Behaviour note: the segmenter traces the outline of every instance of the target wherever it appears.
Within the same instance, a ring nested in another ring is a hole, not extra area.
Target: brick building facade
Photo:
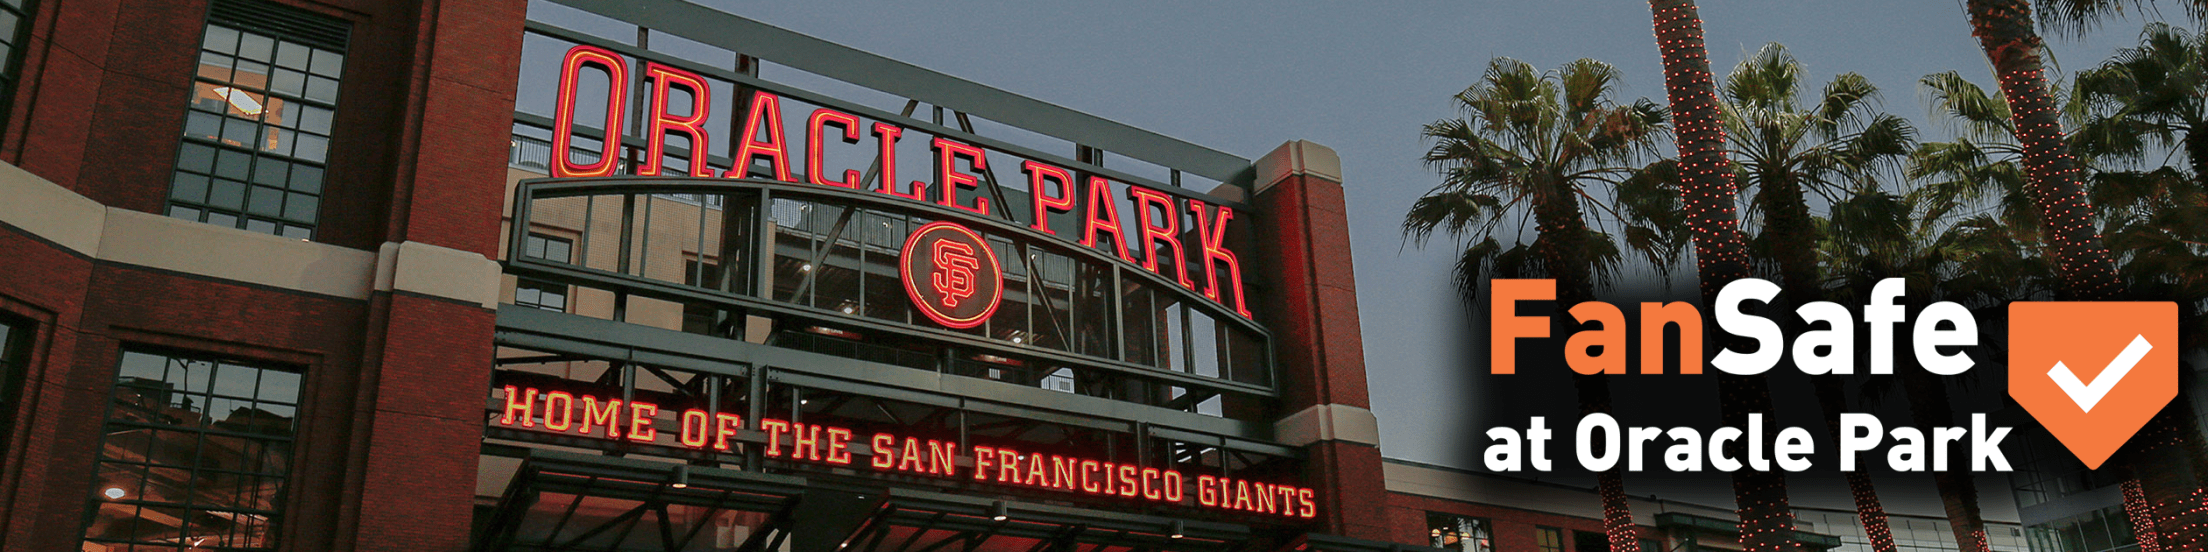
[[[0,550],[831,550],[840,548],[1006,550],[1585,550],[1599,519],[1446,480],[1433,469],[1383,461],[1366,387],[1340,163],[1324,146],[1294,140],[1252,161],[683,2],[367,0],[1,0],[0,253],[15,269],[0,275]],[[983,248],[1001,249],[997,293],[1010,303],[969,328],[929,322],[895,289],[898,242],[930,220],[970,225]],[[870,162],[854,144],[827,159],[870,182],[906,156],[906,175],[937,176],[935,192],[826,188],[798,151],[835,142],[815,135],[824,114],[859,145],[864,119],[883,146]],[[868,104],[783,83],[784,74],[802,82],[840,81],[895,98]],[[568,430],[583,398],[609,404],[598,435]],[[780,450],[820,450],[806,427],[854,435],[822,460]],[[1479,518],[1489,549],[1440,528],[1447,516]],[[1097,233],[1096,213],[1115,204],[1107,251],[1066,236]],[[787,135],[741,126],[776,99]],[[596,82],[562,72],[578,51],[599,51]],[[583,122],[630,114],[614,145]],[[689,114],[718,141],[656,126]],[[1039,166],[1058,168],[1057,197],[1033,188]],[[975,130],[971,117],[1026,131],[1010,139]],[[630,177],[647,165],[708,178]],[[560,167],[603,163],[609,174],[579,176]],[[671,34],[688,47],[679,55],[650,42]],[[688,93],[667,92],[664,81],[686,75]],[[1084,489],[1099,472],[1124,484]],[[754,142],[789,146],[771,154],[748,151]]]

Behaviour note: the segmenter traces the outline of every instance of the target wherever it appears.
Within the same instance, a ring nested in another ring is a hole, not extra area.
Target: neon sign
[[[955,223],[939,221],[922,226],[913,232],[905,244],[901,254],[900,273],[909,297],[922,313],[938,323],[950,328],[968,328],[980,325],[996,311],[1002,296],[1002,269],[993,249],[977,234]]]
[[[1032,207],[1030,221],[1016,221],[1008,211],[1002,218],[1053,236],[1052,216],[1078,216],[1081,247],[1109,251],[1112,256],[1161,276],[1168,275],[1181,286],[1224,306],[1249,319],[1238,258],[1225,244],[1224,234],[1235,213],[1231,208],[1179,197],[1131,183],[1120,183],[1133,208],[1133,226],[1124,226],[1111,179],[1090,174],[1083,182],[1065,168],[1025,159],[1019,168],[1027,174]],[[988,154],[983,148],[939,135],[930,141],[935,171],[932,180],[899,181],[896,145],[905,129],[881,120],[865,126],[859,117],[829,108],[818,108],[805,118],[803,143],[794,145],[785,138],[780,96],[758,89],[750,97],[735,140],[734,167],[717,175],[722,178],[747,178],[754,166],[763,161],[772,180],[859,190],[863,178],[858,170],[828,168],[823,153],[832,141],[848,146],[860,144],[862,126],[874,140],[879,161],[879,179],[871,191],[994,217],[979,176],[988,169]],[[636,169],[637,175],[656,176],[663,170],[666,135],[677,132],[689,139],[688,177],[714,177],[703,152],[710,151],[710,133],[702,126],[712,110],[710,82],[697,74],[646,60],[640,76],[650,84],[640,92],[649,94],[646,156]],[[601,140],[595,162],[576,163],[573,135],[579,77],[588,67],[603,71],[609,79],[603,129],[621,129],[628,101],[629,67],[623,55],[588,44],[570,48],[561,65],[550,169],[553,177],[602,177],[614,175],[620,140]],[[678,115],[670,103],[679,88],[691,97],[686,115]],[[802,145],[804,180],[792,177],[792,158]],[[969,200],[961,200],[962,189],[974,192]],[[1194,243],[1184,243],[1184,233],[1193,233]],[[1185,229],[1184,214],[1194,221]]]
[[[767,439],[759,451],[764,457],[848,467],[858,465],[852,448],[858,447],[871,457],[862,464],[878,472],[978,481],[1007,486],[1304,519],[1316,518],[1317,508],[1313,489],[1203,474],[1190,478],[1178,471],[1064,455],[1021,451],[1009,447],[976,445],[962,451],[957,443],[880,431],[861,441],[850,428],[763,418],[756,423]],[[506,385],[502,412],[491,421],[498,426],[653,444],[662,438],[653,423],[660,410],[657,404]],[[731,451],[745,421],[738,415],[691,408],[680,413],[676,441],[689,449]]]

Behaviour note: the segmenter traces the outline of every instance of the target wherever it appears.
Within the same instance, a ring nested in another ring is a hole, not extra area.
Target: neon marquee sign
[[[767,438],[760,451],[765,457],[848,467],[860,464],[851,450],[857,446],[870,453],[863,465],[879,472],[977,481],[1007,486],[1305,519],[1317,517],[1314,489],[1203,474],[1192,478],[1173,470],[1046,453],[1023,453],[1011,448],[976,445],[964,451],[954,442],[877,432],[861,442],[850,428],[763,418],[757,422]],[[505,427],[645,443],[657,443],[661,436],[653,423],[660,410],[657,404],[506,385],[503,409],[490,423]],[[730,451],[745,422],[740,415],[691,409],[681,412],[677,441],[689,449]]]
[[[906,129],[882,120],[866,125],[856,116],[823,106],[805,118],[803,143],[793,144],[786,138],[779,95],[763,90],[753,91],[737,139],[734,167],[715,175],[703,152],[711,151],[711,133],[703,126],[713,109],[709,81],[695,73],[645,60],[639,78],[646,80],[648,132],[644,161],[635,168],[638,176],[660,176],[664,170],[667,134],[678,133],[690,141],[688,178],[747,178],[755,165],[763,161],[773,181],[860,190],[864,179],[859,170],[828,168],[823,154],[832,142],[855,147],[870,135],[880,163],[874,192],[973,213],[984,218],[994,216],[978,175],[988,169],[988,154],[983,148],[939,135],[930,141],[935,170],[932,179],[899,183],[896,145]],[[1179,197],[1131,183],[1122,183],[1134,212],[1133,231],[1124,225],[1110,179],[1089,174],[1084,184],[1069,170],[1036,160],[1023,160],[1020,169],[1027,175],[1032,207],[1031,220],[1021,221],[1006,213],[1001,218],[1056,237],[1050,223],[1052,215],[1079,216],[1080,235],[1077,243],[1163,276],[1169,267],[1176,283],[1224,306],[1231,294],[1233,311],[1249,319],[1237,255],[1225,246],[1225,233],[1235,213],[1231,208]],[[630,64],[623,56],[605,48],[584,44],[569,49],[562,62],[553,135],[551,171],[553,177],[604,177],[616,174],[619,140],[602,140],[596,161],[578,164],[571,157],[579,77],[587,67],[604,71],[608,79],[603,129],[623,129],[629,100]],[[676,88],[691,96],[687,115],[677,115],[670,100]],[[792,160],[799,152],[802,145],[803,180],[792,175]],[[967,202],[960,199],[963,190],[978,192]],[[1184,243],[1184,230],[1193,234],[1195,243]],[[1184,228],[1184,212],[1191,217],[1192,228]],[[1222,268],[1228,274],[1223,285],[1219,273]],[[1192,272],[1201,272],[1201,288]]]

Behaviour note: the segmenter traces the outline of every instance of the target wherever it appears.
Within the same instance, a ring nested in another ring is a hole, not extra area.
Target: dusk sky
[[[1492,57],[1516,57],[1544,70],[1583,56],[1617,65],[1627,77],[1620,101],[1646,96],[1663,103],[1660,66],[1645,2],[864,2],[850,1],[760,2],[710,0],[701,2],[754,19],[1254,159],[1288,140],[1307,139],[1334,148],[1343,160],[1367,363],[1385,453],[1393,458],[1470,467],[1455,447],[1474,435],[1451,435],[1468,413],[1455,372],[1485,368],[1463,353],[1462,315],[1447,286],[1454,247],[1438,242],[1425,249],[1406,248],[1398,228],[1406,207],[1438,181],[1421,162],[1420,124],[1455,115],[1448,98],[1474,81]],[[1915,83],[1920,76],[1952,69],[1989,88],[1991,75],[1958,1],[1763,2],[1707,0],[1700,2],[1713,68],[1720,74],[1768,42],[1783,42],[1808,68],[1809,86],[1820,87],[1836,73],[1860,72],[1883,89],[1885,110],[1916,121],[1927,140],[1947,137],[1942,125],[1926,122],[1926,102]],[[2143,18],[2107,22],[2083,39],[2051,38],[2057,63],[2065,72],[2087,68],[2134,41]],[[1798,482],[1797,503],[1847,507],[1844,489],[1835,480]],[[1993,517],[2012,520],[2006,478],[1995,476],[1982,483]],[[1704,489],[1676,497],[1713,504],[1730,504],[1730,489]],[[1882,492],[1930,494],[1929,479],[1886,483]]]

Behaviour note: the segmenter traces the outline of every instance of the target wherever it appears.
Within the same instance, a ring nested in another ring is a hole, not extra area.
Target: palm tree
[[[1815,247],[1819,232],[1805,197],[1812,192],[1834,203],[1853,185],[1871,181],[1873,172],[1881,166],[1897,163],[1910,152],[1916,130],[1904,119],[1876,111],[1877,88],[1859,74],[1847,73],[1835,77],[1807,107],[1800,103],[1802,65],[1775,42],[1739,63],[1721,91],[1725,104],[1725,125],[1743,188],[1753,188],[1750,205],[1762,224],[1750,248],[1752,256],[1776,268],[1795,305],[1815,300],[1821,279]]]
[[[1715,304],[1715,295],[1726,284],[1750,274],[1735,205],[1737,193],[1725,151],[1726,142],[1697,8],[1693,0],[1650,0],[1654,30],[1665,70],[1667,93],[1673,113],[1679,167],[1682,213],[1696,248],[1698,277],[1704,304]],[[1779,552],[1792,546],[1787,535],[1794,525],[1783,474],[1740,469],[1732,474],[1743,545],[1748,552]],[[1721,414],[1728,424],[1742,425],[1749,414],[1773,411],[1768,382],[1761,376],[1718,375]],[[1705,347],[1713,353],[1723,347]]]
[[[2012,140],[2014,123],[2002,93],[1990,95],[1953,72],[1930,75],[1922,79],[1936,110],[1958,124],[1963,134],[1952,142],[1925,144],[1913,159],[1910,177],[1930,179],[1935,218],[1964,207],[1995,211],[1979,222],[2007,226],[2001,231],[2044,259],[2054,255],[2043,231],[2042,214],[2026,189],[2027,177],[2021,167],[2024,150]],[[2166,167],[2142,172],[2101,169],[2085,173],[2089,198],[2106,226],[2112,258],[2122,266],[2123,285],[2139,296],[2180,300],[2189,310],[2208,283],[2208,267],[2199,262],[2205,235],[2194,217],[2208,214],[2197,181]],[[2179,149],[2190,135],[2150,109],[2132,106],[2128,100],[2146,100],[2165,93],[2142,93],[2121,61],[2131,60],[2136,68],[2158,65],[2136,51],[2118,55],[2117,61],[2081,74],[2064,110],[2073,125],[2066,139],[2080,155],[2081,168],[2144,160],[2149,147],[2145,137],[2160,137],[2162,147]],[[2176,506],[2198,489],[2198,484],[2174,477],[2187,472],[2169,468],[2179,461],[2193,466],[2191,473],[2208,474],[2208,461],[2187,403],[2181,400],[2153,421],[2138,441],[2179,443],[2180,447],[2138,449],[2119,464],[2137,477],[2155,476],[2155,481],[2126,483],[2142,492],[2124,493],[2128,511],[2157,513],[2134,522],[2141,542],[2198,542],[2200,525],[2177,517],[2198,517],[2199,512]],[[2029,277],[2004,294],[2014,300],[2034,297]],[[2186,315],[2186,341],[2197,342],[2198,315]],[[2011,271],[2046,266],[2023,259],[2011,259]],[[2152,48],[2166,54],[2178,48]],[[2158,35],[2151,24],[2147,36]]]
[[[1919,82],[1930,98],[1935,116],[1954,124],[1959,135],[1949,142],[1923,143],[1912,156],[1907,177],[1913,180],[1926,180],[1924,191],[1929,210],[1923,215],[1936,220],[1946,218],[1959,209],[1996,209],[1995,220],[2014,228],[2025,242],[2039,243],[2041,213],[2026,189],[2027,177],[2022,167],[2023,148],[2015,142],[2014,123],[2005,97],[1997,90],[1990,94],[1955,71],[1927,75]]]
[[[1613,66],[1582,58],[1545,74],[1516,59],[1493,59],[1480,81],[1454,97],[1464,116],[1426,124],[1422,134],[1435,144],[1423,159],[1442,175],[1442,183],[1414,203],[1404,222],[1405,237],[1422,247],[1438,231],[1454,240],[1481,239],[1461,252],[1455,282],[1466,299],[1475,298],[1486,275],[1551,277],[1558,282],[1560,305],[1566,307],[1593,299],[1596,286],[1613,274],[1622,259],[1616,241],[1588,221],[1591,210],[1599,220],[1627,221],[1589,191],[1614,185],[1638,172],[1628,163],[1649,152],[1663,128],[1664,110],[1646,99],[1622,106],[1609,98],[1621,76]],[[1620,472],[1616,468],[1597,475],[1612,551],[1638,552],[1638,546]],[[1609,383],[1596,376],[1574,376],[1584,413],[1611,411]],[[1504,245],[1495,238],[1500,225],[1529,215],[1536,227],[1533,242]]]
[[[1966,10],[1982,48],[1990,62],[2012,116],[2014,133],[2021,150],[2028,193],[2038,207],[2048,249],[2056,263],[2065,294],[2074,300],[2109,299],[2121,290],[2115,266],[2092,221],[2093,211],[2080,180],[2080,169],[2066,141],[2054,95],[2044,74],[2040,53],[2045,44],[2034,27],[2029,0],[1966,0]],[[2114,4],[2113,0],[2050,0],[2043,3],[2044,14],[2072,13],[2089,18],[2096,8],[2078,6]]]
[[[2129,161],[2143,161],[2150,147],[2185,154],[2195,179],[2208,178],[2208,134],[2193,131],[2208,128],[2208,103],[2200,95],[2208,89],[2207,38],[2158,22],[2152,22],[2142,30],[2138,47],[2121,50],[2103,65],[2079,74],[2070,115],[2079,126],[2075,142],[2080,152]]]
[[[1902,197],[1870,187],[1861,188],[1831,207],[1831,226],[1849,230],[1829,232],[1819,251],[1832,269],[1835,295],[1850,303],[1864,301],[1878,280],[1899,277],[1909,282],[1910,308],[1921,308],[1936,300],[1946,300],[1996,311],[2004,309],[2015,290],[2027,288],[2023,278],[2050,273],[2041,263],[2045,258],[2023,254],[2024,243],[1991,216],[1979,214],[1951,223],[1941,213],[1955,213],[1944,190],[1921,185]],[[1987,552],[1989,548],[1975,480],[1967,473],[1936,472],[1932,475],[1958,546],[1962,552]],[[1905,393],[1912,421],[1921,428],[1955,423],[1947,383],[1923,370],[1902,366],[1898,386]],[[1896,385],[1865,386],[1865,401],[1880,402]],[[1909,348],[1906,335],[1895,347]],[[1892,379],[1876,378],[1869,381],[1889,383]]]
[[[1741,183],[1755,190],[1749,205],[1762,224],[1749,249],[1760,264],[1775,266],[1786,288],[1785,299],[1795,306],[1822,299],[1822,277],[1816,246],[1823,231],[1804,197],[1813,192],[1836,202],[1841,191],[1872,180],[1871,173],[1882,164],[1895,162],[1909,152],[1915,131],[1905,120],[1875,110],[1876,87],[1858,73],[1837,75],[1806,108],[1800,102],[1803,66],[1775,42],[1739,63],[1720,92],[1725,104],[1724,121]],[[1871,543],[1881,552],[1890,552],[1894,547],[1883,510],[1869,476],[1852,471],[1845,477],[1857,502],[1857,511]],[[1811,377],[1831,435],[1839,438],[1839,413],[1845,409],[1843,388],[1837,377]]]

